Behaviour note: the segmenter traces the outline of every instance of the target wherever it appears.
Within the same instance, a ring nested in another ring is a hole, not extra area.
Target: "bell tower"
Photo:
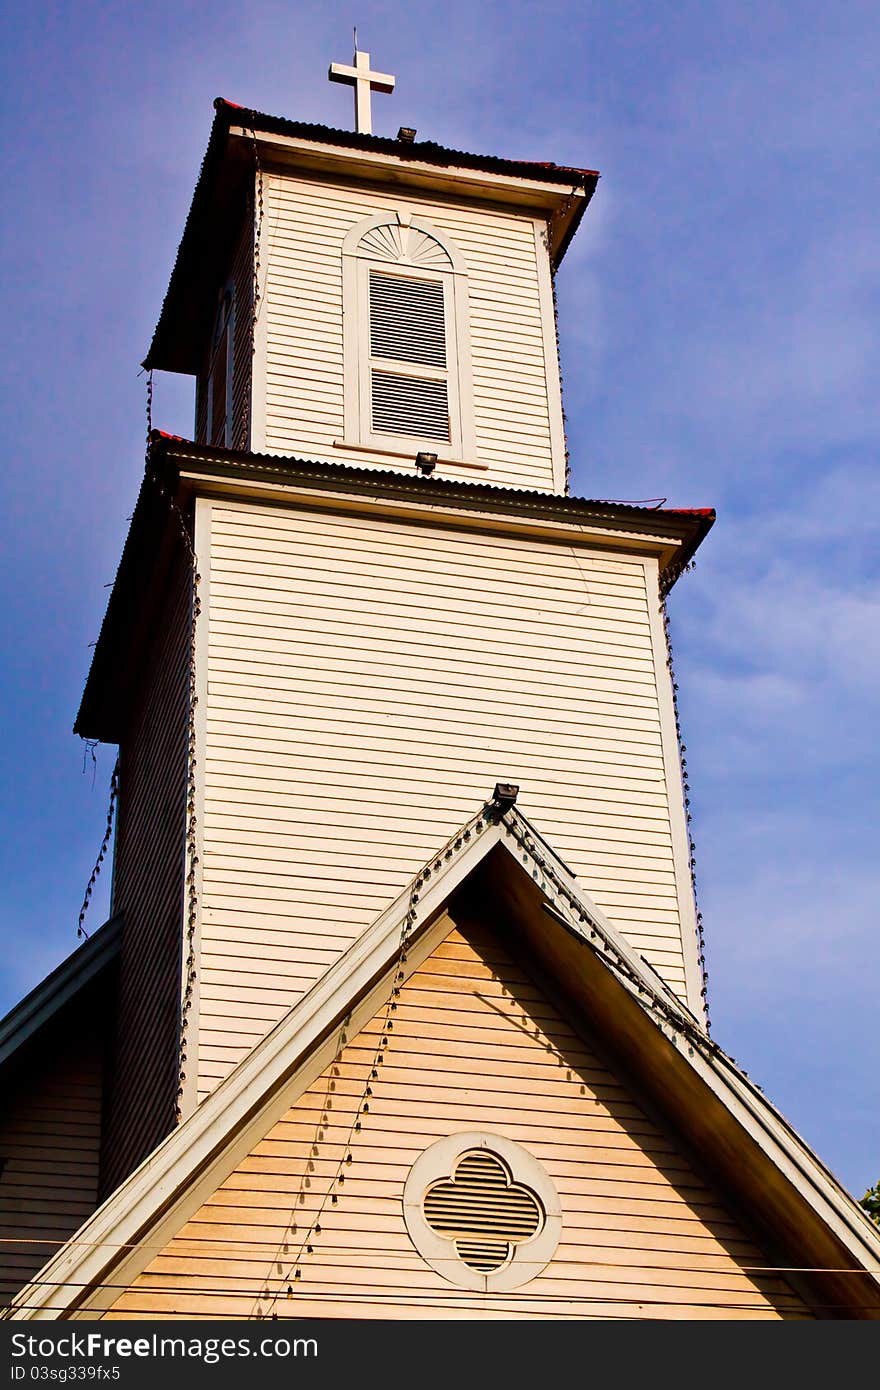
[[[412,471],[417,453],[437,454],[437,476],[558,493],[565,490],[565,449],[551,277],[596,187],[597,174],[587,171],[462,155],[407,138],[385,139],[260,117],[218,99],[212,140],[146,366],[190,373],[197,378],[196,441],[202,443],[359,466]]]
[[[519,787],[518,806],[563,855],[573,876],[701,1024],[703,982],[661,602],[713,521],[713,513],[664,510],[569,496],[552,279],[598,184],[595,171],[454,152],[403,129],[395,140],[370,134],[369,93],[394,83],[360,55],[330,75],[355,85],[358,129],[352,132],[269,116],[218,99],[207,152],[146,366],[196,378],[194,440],[153,433],[145,478],[77,721],[78,733],[120,744],[119,816],[113,908],[124,920],[115,1056],[105,1139],[105,1186],[115,1186],[178,1121],[190,1114],[362,934],[500,783]]]

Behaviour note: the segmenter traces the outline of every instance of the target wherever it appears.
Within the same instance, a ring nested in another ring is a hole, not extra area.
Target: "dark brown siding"
[[[233,359],[232,447],[245,449],[250,447],[250,410],[252,379],[252,315],[253,293],[253,220],[250,209],[244,221],[234,258],[232,275],[235,287],[235,329]]]
[[[97,1207],[102,1099],[102,1078],[107,1018],[107,992],[100,987],[89,988],[21,1057],[13,1075],[4,1075],[0,1085],[0,1305],[4,1305],[79,1227]]]
[[[229,274],[234,287],[234,323],[232,385],[232,415],[230,447],[250,448],[250,414],[252,359],[251,325],[253,296],[253,211],[249,207],[243,218],[241,231],[234,248]],[[206,346],[202,370],[197,380],[196,442],[224,445],[226,441],[218,436],[208,440],[208,380],[212,365],[216,368],[220,356],[225,359],[226,349],[222,342],[216,354],[210,340]],[[215,417],[217,411],[215,382]]]
[[[139,700],[135,705],[120,750],[120,791],[118,835],[114,869],[114,911],[125,915],[101,1176],[102,1197],[115,1188],[173,1127],[177,1094],[185,826],[186,736],[188,700],[188,655],[192,574],[182,555],[169,576],[165,602],[159,605],[154,623],[157,631],[145,654]]]

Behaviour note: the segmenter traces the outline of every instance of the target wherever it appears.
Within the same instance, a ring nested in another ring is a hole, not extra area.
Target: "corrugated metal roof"
[[[408,161],[433,163],[445,167],[470,168],[498,174],[557,183],[569,187],[586,179],[594,181],[600,177],[598,171],[550,162],[504,158],[461,151],[429,141],[404,142],[395,138],[368,135],[315,123],[307,123],[257,112],[219,97],[214,102],[216,112],[227,114],[228,124],[242,124],[248,129],[371,152],[390,154]]]
[[[447,495],[467,494],[475,501],[492,499],[506,504],[533,501],[561,514],[613,516],[619,514],[631,516],[701,518],[715,522],[715,508],[679,508],[610,499],[596,499],[472,480],[445,478],[397,469],[313,459],[295,455],[261,454],[199,444],[160,430],[154,430],[151,436],[154,447],[170,457],[202,458],[249,468],[302,475],[303,470],[313,470],[316,476],[338,476],[341,482],[347,479],[363,481],[376,488],[410,486],[426,500]]]

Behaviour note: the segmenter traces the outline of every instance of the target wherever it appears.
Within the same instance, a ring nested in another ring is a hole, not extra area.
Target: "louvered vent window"
[[[436,1233],[454,1242],[459,1258],[472,1269],[486,1275],[500,1268],[511,1258],[516,1244],[533,1237],[543,1224],[544,1214],[536,1195],[529,1188],[512,1182],[504,1165],[497,1156],[484,1149],[464,1154],[456,1166],[454,1177],[433,1185],[425,1195],[423,1206],[425,1220]]]
[[[371,424],[374,432],[409,436],[446,443],[451,441],[446,334],[446,311],[444,285],[441,280],[402,277],[373,270],[369,271]]]

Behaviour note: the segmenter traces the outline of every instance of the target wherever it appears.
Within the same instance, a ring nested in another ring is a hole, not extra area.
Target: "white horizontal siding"
[[[548,491],[554,488],[547,367],[533,220],[515,212],[440,202],[394,190],[369,189],[277,173],[266,177],[262,260],[267,269],[264,300],[266,356],[266,450],[272,453],[310,455],[351,463],[396,467],[394,459],[335,447],[343,435],[343,338],[342,243],[349,229],[371,215],[403,207],[431,223],[455,243],[467,265],[476,461],[487,467],[478,473],[441,463],[439,472]]]
[[[497,779],[521,785],[521,807],[575,871],[587,891],[679,992],[684,986],[681,936],[644,567],[639,561],[546,542],[317,511],[218,503],[212,505],[206,723],[199,1072],[201,1093],[209,1090],[387,905],[415,872],[490,794]]]

